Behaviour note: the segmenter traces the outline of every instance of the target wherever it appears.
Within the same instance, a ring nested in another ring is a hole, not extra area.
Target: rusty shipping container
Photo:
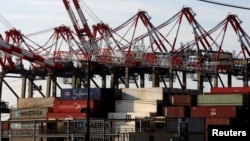
[[[65,101],[55,101],[54,104],[53,112],[58,113],[79,113],[87,110],[87,102],[89,101],[85,100],[69,100]],[[96,112],[100,111],[100,100],[90,100],[90,108],[92,112]]]
[[[17,107],[18,109],[25,108],[33,108],[48,107],[53,107],[54,105],[54,101],[59,100],[61,99],[57,97],[36,97],[34,98],[18,98],[17,101]]]
[[[185,107],[183,106],[163,106],[163,116],[173,118],[185,117]]]
[[[190,113],[191,111],[191,117],[203,117],[207,118],[211,117],[224,118],[235,118],[237,116],[236,113],[236,107],[234,106],[194,106],[196,107],[191,107]]]
[[[47,119],[47,113],[51,112],[54,110],[51,108],[30,108],[26,109],[11,109],[10,116],[11,120],[27,119]]]
[[[194,103],[192,99],[194,99],[192,98],[196,96],[188,95],[170,95],[169,98],[169,103],[172,105],[182,106],[180,105],[184,106],[188,106],[195,105],[197,104],[191,104]],[[195,100],[196,102],[196,99]]]
[[[230,105],[234,106],[238,106],[249,105],[249,95],[239,94],[206,94],[204,95],[198,95],[197,98],[197,105],[204,106],[210,106],[208,105],[215,106],[230,106]]]

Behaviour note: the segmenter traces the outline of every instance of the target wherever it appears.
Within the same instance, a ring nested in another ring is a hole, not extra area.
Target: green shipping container
[[[237,106],[242,106],[246,104],[249,104],[249,97],[248,95],[238,94],[215,94],[217,95],[211,94],[206,94],[204,95],[198,95],[197,98],[197,105],[202,106],[226,106],[230,105]]]

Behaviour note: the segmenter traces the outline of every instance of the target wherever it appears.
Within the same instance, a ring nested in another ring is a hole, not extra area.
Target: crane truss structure
[[[197,74],[198,80],[198,89],[202,89],[202,84],[205,78],[215,78],[214,85],[210,79],[209,80],[211,87],[217,87],[219,79],[224,87],[223,81],[221,81],[220,74],[243,76],[243,82],[244,86],[248,86],[248,72],[250,39],[249,36],[240,25],[241,22],[236,15],[230,14],[216,26],[210,30],[206,31],[197,20],[192,9],[188,7],[183,8],[173,16],[159,25],[155,25],[151,22],[149,14],[146,11],[140,10],[133,16],[115,28],[108,27],[110,26],[102,22],[97,23],[90,28],[87,21],[84,13],[78,1],[74,0],[70,1],[66,0],[62,0],[73,26],[73,30],[68,26],[59,26],[54,28],[53,33],[44,44],[40,45],[33,41],[18,30],[13,28],[5,32],[5,37],[1,35],[0,47],[1,83],[9,84],[3,79],[9,75],[6,74],[20,74],[24,84],[26,84],[26,78],[30,81],[30,91],[28,97],[32,97],[32,89],[40,89],[35,83],[36,77],[47,78],[47,85],[46,94],[40,92],[42,96],[51,96],[51,81],[56,87],[62,88],[56,81],[56,77],[72,78],[72,87],[79,87],[88,85],[87,78],[91,79],[97,87],[107,87],[105,83],[100,86],[93,79],[93,75],[100,75],[105,79],[106,75],[111,75],[111,87],[118,88],[119,78],[124,85],[129,88],[129,78],[135,80],[137,87],[144,87],[144,74],[152,74],[153,78],[152,86],[155,87],[159,86],[159,82],[163,81],[164,85],[166,87],[173,87],[173,80],[175,75],[182,88],[186,89],[186,74]],[[240,53],[237,55],[226,51],[226,36],[230,26],[238,39]],[[182,31],[191,32],[188,38],[182,38]],[[21,97],[25,97],[26,86],[22,87]],[[137,73],[143,81],[137,84],[136,77]],[[169,86],[164,82],[164,77],[169,77]],[[25,68],[24,60],[29,63],[29,68]],[[56,90],[53,86],[52,96],[55,96]],[[232,86],[230,78],[227,85]],[[18,97],[15,91],[9,87],[14,94]],[[180,72],[184,78],[179,77]],[[182,24],[187,24],[184,29]],[[187,27],[190,27],[188,31]]]

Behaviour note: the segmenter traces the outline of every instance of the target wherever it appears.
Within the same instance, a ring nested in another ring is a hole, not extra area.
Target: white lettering
[[[245,131],[234,131],[231,129],[227,131],[220,131],[217,129],[212,129],[212,136],[247,136],[247,132]]]

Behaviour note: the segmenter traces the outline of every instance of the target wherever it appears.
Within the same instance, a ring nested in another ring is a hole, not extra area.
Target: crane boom
[[[94,39],[94,38],[93,34],[92,34],[87,22],[87,21],[83,13],[83,11],[82,11],[78,2],[78,0],[73,0],[73,2],[77,11],[78,14],[83,25],[83,30],[82,28],[83,32],[85,32],[87,34],[88,38],[93,39]]]
[[[1,41],[0,42],[0,50],[4,51],[5,52],[9,53],[24,59],[38,64],[45,67],[52,69],[63,69],[63,66],[60,64],[56,62],[54,62],[48,59],[46,59],[40,56],[23,49],[6,43],[7,42]]]
[[[91,57],[92,55],[97,53],[98,49],[97,44],[96,44],[94,36],[90,29],[86,19],[77,0],[73,0],[74,5],[79,17],[81,22],[82,22],[82,28],[80,28],[79,23],[78,25],[76,17],[70,5],[68,0],[63,0],[63,2],[67,11],[68,11],[69,16],[76,31],[78,38],[79,38],[82,45],[82,48],[88,53],[90,58],[89,58],[91,61]]]

